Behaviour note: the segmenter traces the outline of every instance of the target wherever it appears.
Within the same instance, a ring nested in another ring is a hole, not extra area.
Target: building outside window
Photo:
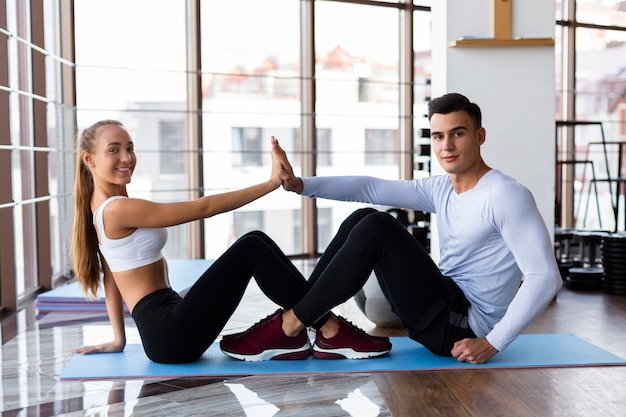
[[[232,149],[233,167],[247,167],[251,166],[256,167],[261,167],[263,164],[262,142],[263,138],[262,134],[263,128],[250,128],[232,127]]]
[[[397,134],[397,130],[391,129],[366,129],[365,134],[365,165],[392,165],[396,163],[397,155],[397,145],[398,141]]]
[[[159,140],[160,173],[165,175],[170,174],[186,174],[186,169],[187,158],[184,150],[186,145],[185,140],[185,124],[184,120],[159,120],[159,130],[158,134]]]

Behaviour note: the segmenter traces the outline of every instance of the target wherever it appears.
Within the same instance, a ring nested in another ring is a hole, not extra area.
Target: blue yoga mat
[[[59,378],[63,380],[124,379],[203,377],[225,377],[255,375],[272,375],[407,371],[458,369],[528,368],[539,367],[562,367],[626,365],[626,360],[610,353],[571,334],[525,334],[518,337],[505,351],[498,354],[487,364],[477,365],[459,362],[452,358],[436,356],[408,337],[391,337],[393,348],[389,355],[379,358],[356,360],[322,360],[311,358],[305,360],[285,361],[244,362],[227,357],[220,351],[218,343],[214,343],[198,362],[187,364],[171,365],[152,362],[145,356],[142,346],[138,344],[127,345],[125,351],[121,353],[74,355]]]

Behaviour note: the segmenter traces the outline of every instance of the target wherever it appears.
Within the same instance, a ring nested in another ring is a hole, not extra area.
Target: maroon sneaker
[[[220,347],[223,353],[233,358],[246,361],[281,360],[290,360],[305,359],[311,355],[311,347],[306,328],[297,335],[293,337],[286,336],[282,330],[282,308],[278,310],[242,333],[224,336],[220,343]]]
[[[325,338],[321,331],[317,330],[316,335],[316,339],[312,350],[312,354],[315,358],[324,359],[361,359],[381,356],[387,354],[391,349],[392,345],[387,337],[371,336],[342,317],[338,315],[339,331],[333,338]]]

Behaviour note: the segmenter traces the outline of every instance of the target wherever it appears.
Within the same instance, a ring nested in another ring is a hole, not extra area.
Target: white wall
[[[480,106],[483,112],[483,124],[487,132],[487,138],[482,150],[485,161],[490,166],[512,176],[531,190],[551,235],[554,225],[555,127],[555,59],[553,46],[510,46],[450,47],[449,43],[463,36],[493,37],[493,0],[439,0],[433,2],[432,10],[433,26],[432,48],[433,64],[432,90],[434,98],[452,91],[461,93]],[[513,0],[512,37],[554,38],[555,5],[553,1],[539,0]],[[433,174],[443,172],[433,158]]]

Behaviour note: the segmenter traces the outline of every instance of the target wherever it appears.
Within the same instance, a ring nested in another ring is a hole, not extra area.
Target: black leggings
[[[393,309],[408,329],[410,336],[436,354],[449,355],[453,342],[466,337],[475,337],[467,323],[467,308],[469,304],[461,291],[451,279],[444,277],[420,244],[390,215],[371,209],[362,209],[356,211],[343,222],[339,230],[318,262],[308,282],[275,243],[264,232],[250,232],[240,238],[204,272],[183,298],[171,289],[159,290],[141,299],[134,308],[132,315],[139,331],[146,354],[153,362],[182,363],[196,361],[216,339],[240,302],[253,275],[262,292],[271,300],[285,309],[293,308],[296,315],[304,324],[319,329],[327,319],[330,310],[355,295],[363,287],[373,268],[384,293]]]
[[[170,363],[183,363],[196,361],[216,339],[240,302],[253,275],[260,288],[268,298],[285,309],[289,309],[309,291],[310,285],[298,270],[271,239],[264,232],[254,231],[241,237],[207,269],[188,291],[183,299],[170,288],[157,291],[141,299],[133,309],[132,316],[137,326],[147,356],[155,362]]]
[[[475,337],[467,322],[468,300],[453,280],[444,276],[423,247],[396,219],[386,213],[371,209],[360,209],[348,217],[323,255],[309,280],[312,289],[294,307],[295,315],[306,325],[311,324],[332,308],[348,300],[361,289],[374,269],[383,293],[391,305],[392,309],[408,329],[409,336],[422,344],[431,351],[439,355],[449,355],[455,341],[468,337]]]

